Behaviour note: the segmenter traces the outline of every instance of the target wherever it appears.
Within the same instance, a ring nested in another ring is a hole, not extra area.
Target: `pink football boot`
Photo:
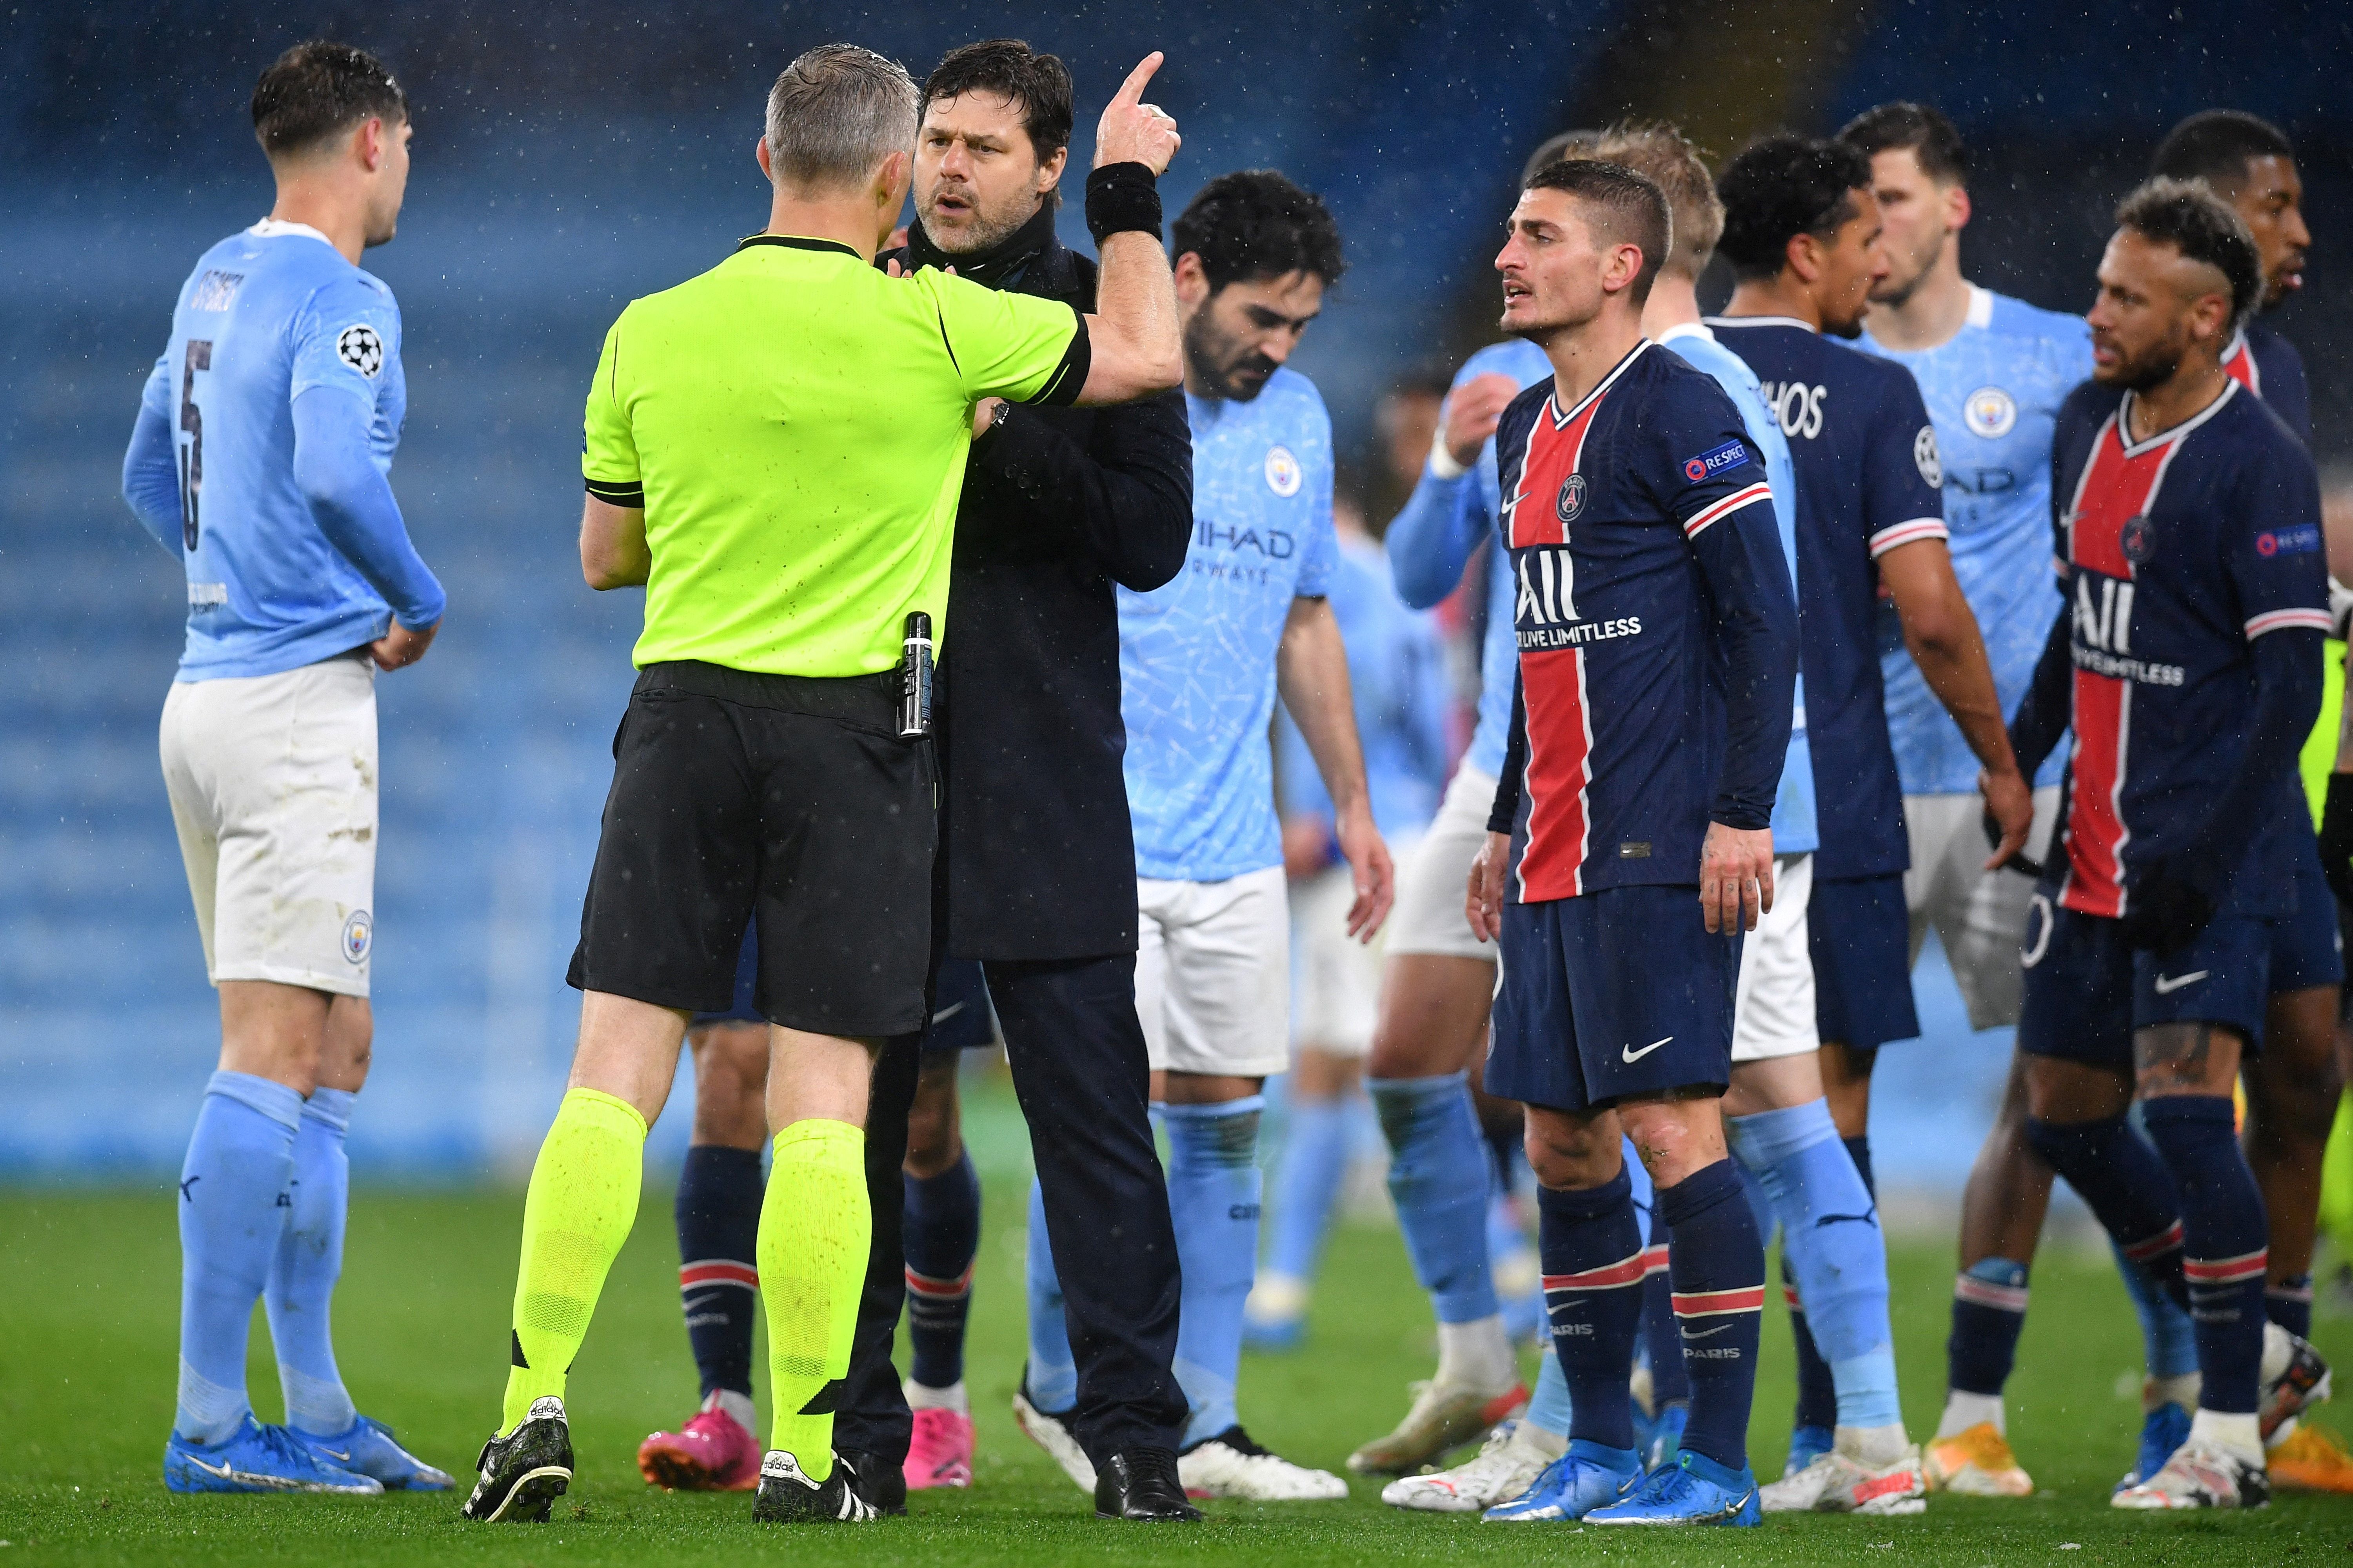
[[[902,1468],[909,1490],[947,1487],[965,1488],[971,1486],[974,1432],[969,1415],[947,1408],[928,1408],[913,1411],[913,1429],[909,1451]]]
[[[760,1484],[762,1453],[756,1437],[715,1405],[715,1395],[678,1433],[654,1432],[641,1445],[637,1458],[645,1480],[669,1490],[754,1490]]]

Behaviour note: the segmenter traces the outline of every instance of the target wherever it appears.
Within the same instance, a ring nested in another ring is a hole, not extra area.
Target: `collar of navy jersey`
[[[1766,315],[1762,316],[1733,317],[1722,316],[1704,318],[1705,323],[1712,329],[1776,326],[1792,328],[1819,336],[1819,329],[1802,321],[1784,316]]]
[[[1566,412],[1561,411],[1557,403],[1557,377],[1555,378],[1553,391],[1547,395],[1546,406],[1551,412],[1553,426],[1556,429],[1566,426],[1581,412],[1599,399],[1652,342],[1644,336],[1636,344],[1578,403]]]
[[[2222,392],[2203,409],[2188,419],[2137,442],[2129,438],[2130,415],[2137,395],[2127,390],[2114,416],[2122,453],[2127,458],[2136,458],[2164,445],[2186,437],[2212,417],[2242,389],[2236,379],[2226,376]]]

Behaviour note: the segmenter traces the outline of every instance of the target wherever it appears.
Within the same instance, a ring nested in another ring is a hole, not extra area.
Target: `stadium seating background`
[[[243,116],[258,66],[310,29],[379,48],[405,76],[420,106],[412,193],[399,241],[369,258],[402,300],[412,410],[394,480],[421,548],[451,589],[448,630],[423,666],[383,681],[383,835],[378,882],[377,1064],[352,1148],[364,1171],[458,1181],[513,1165],[543,1128],[566,1058],[577,1003],[561,984],[626,686],[638,599],[586,592],[573,556],[579,397],[604,328],[624,300],[703,268],[761,221],[765,198],[749,159],[761,91],[786,56],[827,36],[852,36],[923,68],[955,41],[1018,24],[978,7],[765,9],[691,3],[653,13],[590,0],[565,15],[467,5],[255,6],[231,25],[199,5],[92,0],[69,15],[16,15],[0,40],[0,271],[10,296],[0,380],[0,1176],[87,1179],[175,1166],[217,1035],[154,757],[155,721],[180,640],[181,576],[115,496],[121,449],[180,279],[204,246],[267,211],[269,186]],[[2348,65],[2345,19],[2300,6],[2264,7],[2281,25],[2144,33],[2126,13],[1988,20],[1958,2],[1801,5],[1767,80],[1725,68],[1756,35],[1710,31],[1736,7],[1542,4],[1495,16],[1465,4],[1310,9],[1155,1],[1029,29],[1071,59],[1082,88],[1077,155],[1117,74],[1150,46],[1172,55],[1153,95],[1179,116],[1187,140],[1172,195],[1228,167],[1274,164],[1328,194],[1346,234],[1354,269],[1302,354],[1353,447],[1388,375],[1477,343],[1493,311],[1485,258],[1521,157],[1545,132],[1637,109],[1738,127],[1784,121],[1823,130],[1880,98],[1922,95],[1945,104],[1983,150],[1969,273],[2049,306],[2080,305],[2114,197],[2131,183],[2161,126],[2198,106],[2229,101],[2284,118],[2302,141],[2318,244],[2311,290],[2282,317],[2313,364],[2323,460],[2353,455],[2345,375],[2353,366],[2353,113],[2324,90]],[[1989,1042],[1957,1059],[1910,1052],[1883,1084],[1883,1175],[1945,1185],[1964,1172],[1999,1056]],[[1960,1027],[1944,991],[1930,1002],[1931,1035],[1958,1043]],[[656,1146],[684,1142],[675,1110]]]

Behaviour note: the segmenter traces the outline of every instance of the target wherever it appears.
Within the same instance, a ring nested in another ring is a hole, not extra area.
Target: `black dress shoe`
[[[849,1467],[851,1488],[871,1507],[884,1516],[902,1517],[907,1513],[905,1477],[902,1464],[886,1462],[881,1455],[862,1450],[836,1450],[837,1462]]]
[[[1168,1448],[1141,1447],[1118,1451],[1100,1468],[1094,1491],[1097,1518],[1145,1521],[1190,1522],[1201,1521],[1204,1515],[1188,1502],[1178,1477],[1176,1454]]]

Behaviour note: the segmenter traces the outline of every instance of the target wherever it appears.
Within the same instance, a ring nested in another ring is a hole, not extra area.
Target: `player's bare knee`
[[[929,1180],[944,1173],[957,1163],[963,1153],[955,1057],[941,1065],[925,1062],[908,1114],[908,1141],[903,1170],[917,1180]]]
[[[1553,1190],[1581,1190],[1599,1186],[1613,1179],[1623,1163],[1616,1117],[1606,1114],[1581,1116],[1530,1106],[1525,1118],[1524,1146],[1537,1181]]]

